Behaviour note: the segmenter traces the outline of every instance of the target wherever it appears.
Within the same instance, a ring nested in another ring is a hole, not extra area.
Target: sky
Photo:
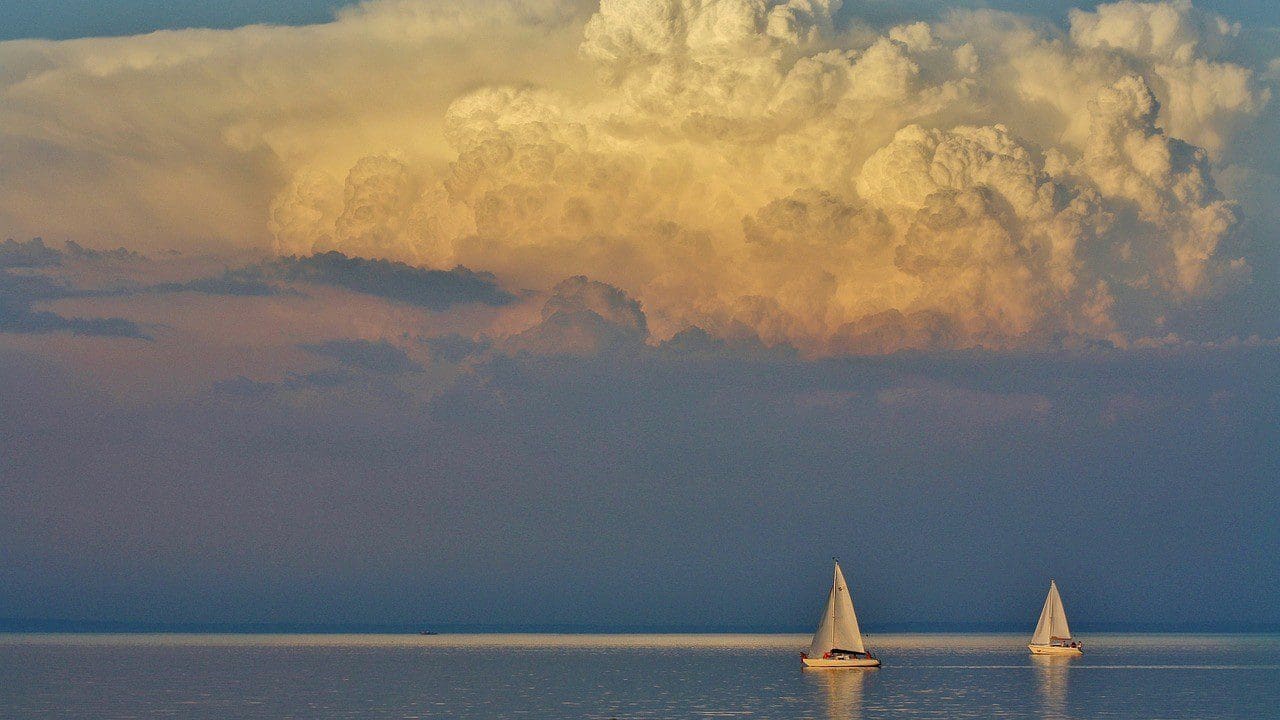
[[[804,630],[815,622],[839,555],[865,628],[1030,628],[1053,576],[1079,630],[1280,628],[1280,288],[1279,11],[1262,2],[898,3],[825,0],[373,0],[334,8],[325,3],[15,5],[0,46],[0,418],[0,625],[225,626]]]
[[[50,0],[37,4],[12,0],[4,0],[0,6],[7,23],[0,29],[0,39],[42,38],[63,39],[83,37],[133,35],[166,29],[203,28],[233,28],[251,24],[297,25],[321,23],[330,20],[336,10],[356,3],[337,0],[224,0],[217,2],[187,0],[151,1],[135,0]],[[897,21],[938,14],[956,7],[1032,12],[1056,19],[1064,19],[1071,8],[1096,8],[1097,2],[1074,2],[1070,0],[1037,0],[1033,2],[1006,0],[981,0],[966,2],[927,2],[923,0],[868,0],[844,6],[847,14],[887,21]],[[1210,0],[1196,5],[1214,12],[1228,14],[1236,20],[1266,21],[1274,19],[1276,12],[1270,0]]]

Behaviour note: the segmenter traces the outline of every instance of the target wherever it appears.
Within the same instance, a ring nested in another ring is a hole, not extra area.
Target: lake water
[[[1087,635],[1084,658],[1045,660],[1028,655],[1021,635],[908,635],[872,636],[872,647],[886,667],[869,671],[801,671],[798,656],[808,637],[772,635],[0,635],[0,718],[208,718],[217,720],[307,718],[533,718],[1044,718],[1280,718],[1280,636]]]

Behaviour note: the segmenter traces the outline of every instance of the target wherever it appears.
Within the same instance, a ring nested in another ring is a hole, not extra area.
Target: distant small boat
[[[437,632],[428,630],[424,630],[419,632],[420,635],[427,636],[434,636],[440,634]]]
[[[808,651],[800,655],[805,668],[875,668],[882,664],[866,648],[843,573],[837,559],[835,563],[833,583],[825,609]]]
[[[1032,638],[1028,647],[1033,655],[1082,655],[1082,644],[1072,639],[1061,597],[1055,582],[1051,580],[1049,591]]]

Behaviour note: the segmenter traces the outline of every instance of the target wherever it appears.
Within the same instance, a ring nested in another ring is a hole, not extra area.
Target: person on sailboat
[[[864,652],[834,648],[829,651],[825,652],[822,657],[824,659],[839,659],[860,658],[875,659],[873,654],[868,650]],[[808,659],[807,653],[801,652],[802,659]]]

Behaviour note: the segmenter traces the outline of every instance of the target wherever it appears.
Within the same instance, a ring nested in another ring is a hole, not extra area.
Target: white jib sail
[[[860,630],[846,582],[838,562],[835,566],[833,585],[822,617],[808,652],[809,657],[819,658],[833,649],[838,649],[859,652],[866,652]]]
[[[1051,638],[1070,639],[1071,635],[1062,601],[1055,582],[1051,581],[1050,588],[1030,644],[1039,645],[1049,645]]]

